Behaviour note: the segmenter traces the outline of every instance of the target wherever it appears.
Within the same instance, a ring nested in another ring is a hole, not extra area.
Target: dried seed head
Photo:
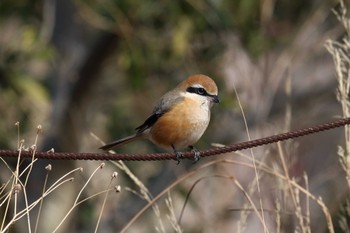
[[[55,152],[54,148],[52,148],[46,152],[50,153],[54,153]]]
[[[118,172],[113,172],[112,174],[112,178],[116,178],[118,176]]]
[[[117,193],[121,192],[121,186],[119,185],[114,187],[116,188],[115,189]]]
[[[52,170],[52,166],[53,165],[49,164],[44,168],[48,171],[51,171]]]
[[[42,129],[42,127],[43,126],[39,125],[37,127],[37,133],[40,133]]]

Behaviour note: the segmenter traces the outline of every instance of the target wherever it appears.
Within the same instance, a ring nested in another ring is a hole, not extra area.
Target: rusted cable
[[[344,126],[350,124],[350,118],[344,118],[332,122],[292,131],[263,138],[239,143],[228,146],[208,149],[200,152],[201,157],[205,157],[232,152],[264,145],[295,138]],[[58,160],[113,160],[136,161],[144,161],[167,160],[176,160],[176,153],[161,153],[139,154],[122,154],[100,153],[84,153],[62,152],[35,152],[34,158]],[[0,157],[18,157],[19,151],[15,150],[0,150]],[[32,158],[33,154],[33,151],[25,151],[21,150],[21,158]],[[194,152],[183,152],[183,158],[194,158]]]

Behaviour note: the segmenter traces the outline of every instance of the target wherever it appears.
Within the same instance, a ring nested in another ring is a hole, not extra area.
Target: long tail
[[[140,134],[135,134],[118,140],[114,141],[103,146],[99,148],[105,151],[106,151],[112,148],[118,147],[133,141],[140,138],[144,137],[144,134],[140,133],[142,134],[138,133]]]

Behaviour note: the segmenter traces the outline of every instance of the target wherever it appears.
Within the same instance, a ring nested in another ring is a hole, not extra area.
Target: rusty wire
[[[138,154],[123,154],[101,153],[56,152],[43,152],[22,150],[20,156],[23,158],[32,158],[34,152],[34,158],[42,159],[61,160],[112,160],[135,161],[144,161],[167,160],[176,160],[176,153],[160,153]],[[210,156],[247,149],[286,140],[303,136],[344,126],[350,124],[350,118],[343,118],[335,121],[306,128],[296,130],[263,138],[239,143],[227,146],[213,148],[206,150],[200,151],[201,157],[205,157]],[[0,157],[19,157],[19,150],[0,150]],[[193,159],[194,155],[194,152],[183,152],[183,158]]]

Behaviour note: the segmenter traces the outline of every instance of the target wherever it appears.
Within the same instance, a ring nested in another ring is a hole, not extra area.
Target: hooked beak
[[[213,95],[215,96],[212,96],[212,101],[215,103],[220,103],[219,97],[217,95]]]

